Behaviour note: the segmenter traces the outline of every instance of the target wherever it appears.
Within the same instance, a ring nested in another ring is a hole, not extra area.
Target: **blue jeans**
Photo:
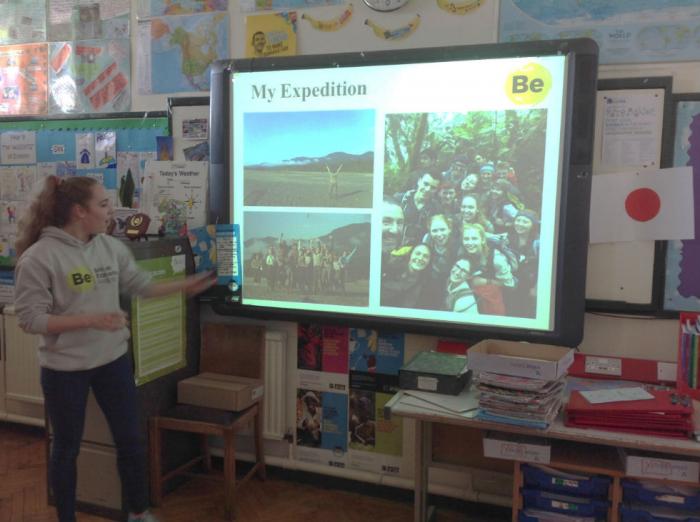
[[[125,355],[110,363],[90,370],[61,371],[41,367],[41,382],[45,399],[45,405],[53,430],[53,440],[49,465],[49,478],[54,494],[59,522],[75,522],[76,484],[77,473],[76,466],[83,432],[88,392],[92,388],[94,395],[108,422],[117,448],[117,461],[122,487],[130,511],[140,513],[148,508],[146,477],[146,449],[143,433],[140,428],[135,384],[130,359]]]

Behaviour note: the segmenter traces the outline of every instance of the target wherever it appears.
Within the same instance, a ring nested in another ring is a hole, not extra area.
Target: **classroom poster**
[[[136,385],[140,385],[167,374],[186,365],[186,304],[184,292],[177,292],[165,296],[150,298],[137,297],[132,300],[131,319]],[[137,261],[138,267],[150,273],[154,282],[163,282],[181,280],[185,278],[186,265],[185,254]]]
[[[673,165],[678,166],[690,165],[693,171],[693,196],[695,204],[694,226],[696,235],[695,239],[669,241],[667,245],[665,284],[663,306],[664,310],[681,311],[700,311],[700,276],[697,269],[700,263],[700,240],[698,236],[700,229],[700,209],[697,205],[700,201],[700,100],[685,100],[678,102],[676,109],[676,122]]]
[[[215,60],[229,58],[229,15],[224,12],[215,12],[180,16],[164,16],[139,21],[138,33],[139,57],[137,64],[138,89],[141,94],[152,94],[199,91],[208,91],[210,86],[210,68]]]
[[[343,327],[324,326],[317,324],[299,323],[297,338],[297,404],[296,458],[303,461],[345,469],[347,462],[348,382],[348,329]]]
[[[613,2],[603,2],[591,0],[560,0],[555,3],[530,0],[501,0],[499,13],[499,40],[505,42],[584,37],[595,39],[600,49],[600,64],[658,62],[696,60],[700,50],[696,32],[700,19],[700,7],[694,0],[649,0],[642,2],[635,0],[617,0]]]
[[[0,44],[15,44],[46,41],[46,0],[4,0],[0,5]]]
[[[0,46],[0,116],[19,115],[38,115],[47,113],[48,44],[23,44],[22,45]]]
[[[103,184],[113,205],[117,207],[118,172],[124,175],[134,165],[135,181],[140,179],[139,165],[144,157],[154,157],[156,136],[167,133],[167,118],[97,119],[86,118],[78,120],[63,120],[25,121],[0,123],[0,266],[11,266],[16,258],[14,247],[18,222],[29,204],[32,193],[50,174],[61,178],[77,175],[89,176]]]
[[[349,337],[350,384],[349,403],[348,436],[349,441],[348,462],[349,467],[373,472],[396,475],[400,474],[403,460],[403,421],[399,418],[384,419],[383,411],[386,404],[399,389],[398,372],[404,361],[404,334],[381,334],[375,330],[363,329],[351,329]]]
[[[138,16],[142,18],[146,17],[193,14],[202,12],[223,11],[228,11],[229,0],[178,0],[176,3],[171,0],[138,0],[138,6],[137,10]]]
[[[345,0],[239,0],[240,10],[245,12],[256,11],[276,10],[294,8],[305,8],[318,7],[322,6],[340,4],[345,2]]]
[[[131,67],[130,54],[131,48],[129,39],[114,39],[112,40],[86,40],[78,42],[54,42],[50,44],[49,59],[49,110],[50,114],[81,113],[125,112],[131,108]]]
[[[130,38],[130,0],[56,0],[48,0],[48,9],[47,32],[49,41],[65,41],[99,39]]]
[[[246,18],[246,57],[250,58],[270,56],[291,56],[297,53],[297,12],[291,11],[269,14],[250,16]]]
[[[169,236],[184,235],[188,228],[206,226],[206,209],[208,166],[207,162],[146,161],[140,206],[141,210],[151,218],[148,234],[157,234],[160,230]]]

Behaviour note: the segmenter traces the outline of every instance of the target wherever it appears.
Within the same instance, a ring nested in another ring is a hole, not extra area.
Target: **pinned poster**
[[[269,56],[292,56],[297,54],[297,13],[292,11],[246,17],[246,57],[251,58]]]
[[[102,168],[116,168],[117,163],[116,156],[116,131],[102,131],[95,134],[95,149],[96,155],[95,160],[97,165]]]
[[[95,167],[95,142],[93,133],[77,133],[75,138],[76,140],[76,165],[78,169],[90,169]]]
[[[78,42],[51,42],[49,52],[49,112],[53,114],[121,112],[129,110],[131,106],[131,82],[130,41],[125,38],[108,40],[85,40]]]
[[[676,168],[624,173],[609,174],[593,176],[591,199],[590,224],[590,243],[600,243],[645,240],[689,239],[695,238],[692,167],[679,167]]]
[[[36,163],[36,133],[33,131],[11,131],[0,134],[0,162],[3,164],[31,164]]]

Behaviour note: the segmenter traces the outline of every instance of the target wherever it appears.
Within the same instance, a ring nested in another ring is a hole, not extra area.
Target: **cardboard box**
[[[644,478],[665,479],[698,483],[700,472],[700,463],[691,460],[675,459],[668,458],[668,455],[661,455],[653,453],[649,453],[637,452],[631,453],[624,451],[626,476]]]
[[[549,441],[533,437],[528,437],[502,433],[494,433],[488,432],[483,439],[483,444],[484,456],[494,458],[542,464],[549,464],[551,456],[551,447]]]
[[[507,341],[485,340],[475,345],[467,351],[468,365],[471,370],[489,372],[545,380],[555,380],[564,375],[574,359],[574,349],[548,345]]]
[[[223,374],[205,372],[178,382],[178,402],[187,404],[233,411],[239,411],[247,408],[262,397],[264,388],[261,380]]]
[[[427,351],[418,353],[399,370],[399,386],[403,389],[411,389],[453,395],[458,395],[470,383],[471,373],[467,368],[467,360],[465,356],[445,353]]]

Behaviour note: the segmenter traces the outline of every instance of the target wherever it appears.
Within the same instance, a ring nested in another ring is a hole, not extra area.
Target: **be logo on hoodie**
[[[75,292],[85,292],[93,290],[95,286],[95,277],[91,270],[83,266],[77,267],[72,271],[68,273],[67,277],[68,287]]]

